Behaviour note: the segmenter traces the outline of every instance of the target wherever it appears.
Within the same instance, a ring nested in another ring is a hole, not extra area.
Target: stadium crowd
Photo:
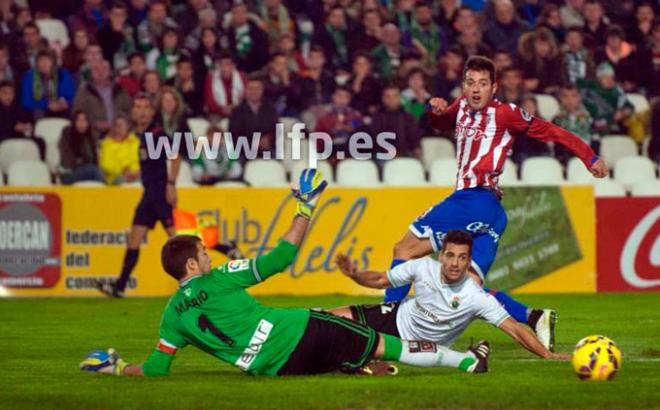
[[[145,93],[153,99],[160,125],[167,134],[188,131],[188,119],[202,117],[211,122],[210,133],[223,127],[236,137],[262,131],[261,151],[272,150],[275,125],[281,117],[295,117],[306,124],[306,130],[328,132],[339,148],[353,131],[396,132],[397,155],[422,158],[421,139],[437,135],[423,116],[427,102],[433,95],[452,100],[459,96],[463,62],[472,54],[491,56],[499,72],[498,100],[517,104],[533,115],[542,115],[537,95],[550,95],[559,101],[559,110],[551,120],[586,140],[598,153],[600,137],[611,134],[628,135],[654,162],[660,160],[660,3],[634,0],[251,0],[137,0],[115,1],[93,0],[0,0],[0,141],[27,137],[36,143],[44,160],[46,144],[35,131],[35,123],[42,118],[61,117],[71,120],[60,136],[58,178],[64,185],[89,179],[115,185],[139,180],[138,138],[132,130],[131,107],[134,96]],[[241,162],[221,156],[214,160],[202,159],[191,162],[195,181],[202,184],[241,178]],[[566,165],[569,153],[531,138],[517,138],[511,158],[519,164],[531,156],[554,156]],[[651,102],[647,111],[637,111],[627,97],[639,93]],[[64,27],[70,41],[65,45],[55,28]]]

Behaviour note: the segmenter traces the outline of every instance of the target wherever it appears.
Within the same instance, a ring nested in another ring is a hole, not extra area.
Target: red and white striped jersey
[[[504,164],[516,136],[524,134],[545,142],[559,142],[580,158],[588,169],[596,161],[597,157],[593,150],[577,136],[547,121],[532,116],[513,104],[503,103],[494,99],[482,109],[477,111],[471,110],[465,97],[455,100],[440,116],[429,113],[430,122],[436,129],[445,130],[455,127],[458,169],[457,174],[456,190],[479,187],[488,187],[498,190],[498,179],[503,169]]]

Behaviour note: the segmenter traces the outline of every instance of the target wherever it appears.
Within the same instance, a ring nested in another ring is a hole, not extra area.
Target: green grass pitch
[[[504,334],[486,324],[474,323],[453,347],[461,350],[469,344],[470,338],[491,340],[493,350],[489,373],[476,375],[463,374],[451,369],[417,369],[403,366],[396,377],[357,377],[336,374],[312,377],[260,378],[251,377],[191,347],[180,351],[168,379],[121,378],[85,373],[78,370],[78,363],[87,352],[95,348],[114,347],[129,361],[143,361],[156,344],[159,318],[166,299],[52,299],[0,300],[0,408],[135,409],[199,408],[254,409],[333,409],[488,408],[492,409],[565,408],[641,408],[660,408],[660,298],[658,294],[601,294],[597,295],[525,295],[520,298],[534,306],[554,307],[559,312],[558,349],[570,352],[577,339],[590,334],[603,334],[615,339],[624,354],[622,369],[614,381],[598,383],[580,381],[573,374],[570,363],[541,361],[518,346]],[[374,298],[329,296],[325,297],[260,297],[264,304],[279,306],[331,307],[354,303],[376,302]]]

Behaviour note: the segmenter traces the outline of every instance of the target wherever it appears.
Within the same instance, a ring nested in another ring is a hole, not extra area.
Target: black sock
[[[533,309],[530,313],[528,318],[527,323],[531,328],[534,328],[536,324],[542,315],[543,311],[539,309]]]
[[[126,251],[120,276],[115,285],[115,288],[119,291],[124,291],[129,280],[132,272],[136,265],[138,260],[139,254],[139,249],[127,249]]]

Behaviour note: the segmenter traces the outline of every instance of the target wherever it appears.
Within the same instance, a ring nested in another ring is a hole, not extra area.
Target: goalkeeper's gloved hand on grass
[[[110,348],[106,351],[100,350],[96,350],[89,353],[80,364],[79,366],[81,370],[86,371],[106,374],[120,376],[123,374],[124,368],[129,364],[123,360],[113,348]]]
[[[320,195],[327,186],[327,181],[324,180],[322,174],[319,170],[312,168],[302,170],[298,184],[292,188],[293,195],[297,201],[297,214],[307,219],[311,219],[312,214]]]

